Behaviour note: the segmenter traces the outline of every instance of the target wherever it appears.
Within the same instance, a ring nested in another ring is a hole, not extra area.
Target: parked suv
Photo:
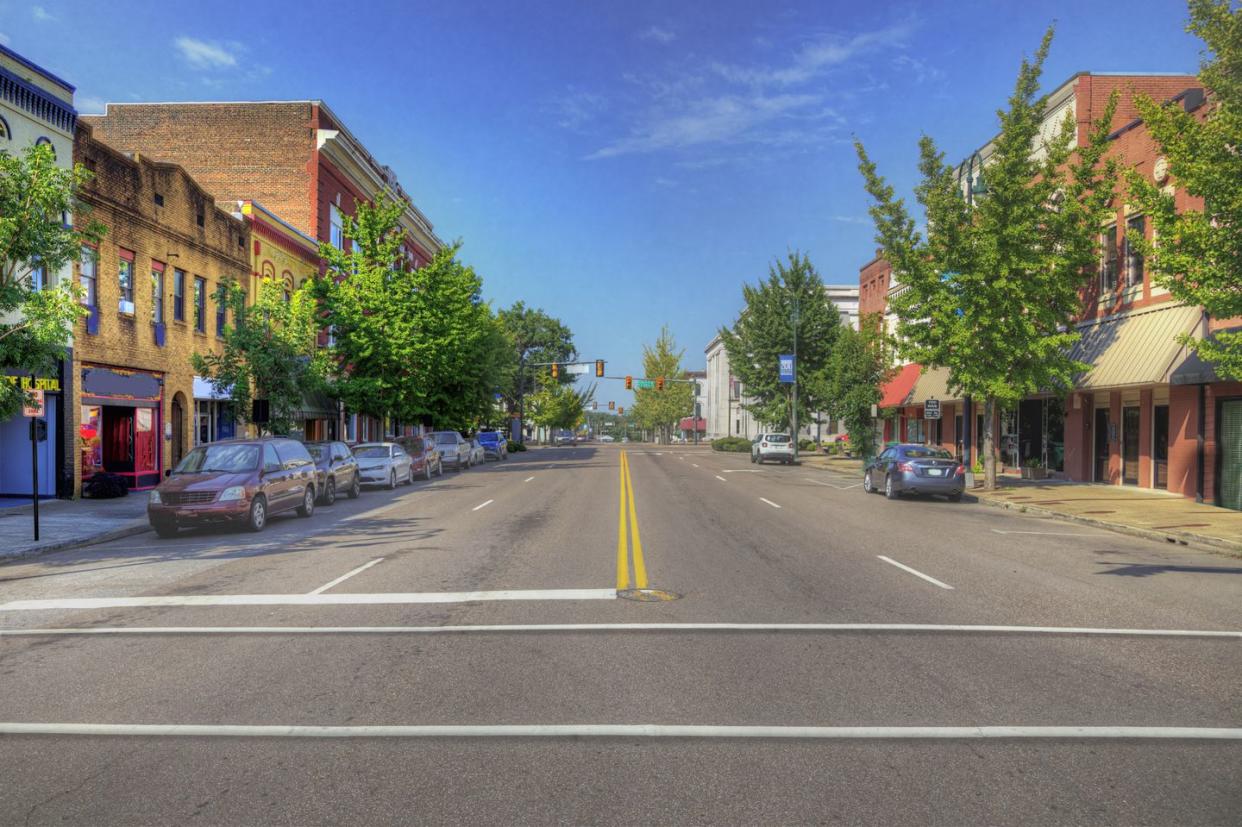
[[[494,431],[485,431],[477,433],[477,438],[484,450],[484,459],[491,458],[498,460],[503,460],[507,458],[507,441],[501,433]]]
[[[471,452],[469,443],[456,431],[437,431],[432,434],[442,457],[442,462],[449,464],[456,470],[467,468],[472,464],[470,456]]]
[[[429,481],[434,474],[443,475],[443,468],[439,453],[433,440],[425,435],[396,437],[394,441],[404,449],[411,459],[411,472],[413,476],[422,476]]]
[[[270,515],[294,509],[303,517],[312,516],[316,501],[316,469],[311,455],[302,443],[286,437],[214,442],[194,448],[183,459],[148,496],[148,520],[160,537],[173,537],[180,527],[223,522],[241,522],[253,531],[262,531]]]
[[[761,464],[767,461],[778,461],[784,464],[793,462],[794,458],[792,441],[788,434],[767,433],[757,435],[751,446],[751,462]]]
[[[351,499],[360,496],[360,479],[357,461],[348,446],[340,441],[325,442],[306,443],[306,447],[314,460],[318,471],[316,489],[319,493],[320,502],[327,505],[334,504],[338,491],[345,491]]]

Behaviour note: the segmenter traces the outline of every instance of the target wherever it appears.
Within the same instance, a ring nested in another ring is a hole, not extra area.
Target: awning
[[[707,429],[706,419],[702,418],[695,419],[694,417],[683,417],[679,423],[679,429],[683,431],[696,431],[705,432]]]
[[[1087,390],[1127,386],[1169,383],[1176,368],[1185,361],[1188,350],[1176,340],[1180,335],[1193,333],[1200,324],[1203,316],[1201,307],[1176,304],[1163,304],[1158,306],[1078,325],[1077,330],[1083,335],[1071,351],[1071,358],[1091,365],[1092,369],[1078,376],[1075,383],[1077,389]]]
[[[1200,358],[1197,353],[1192,352],[1176,368],[1172,373],[1170,381],[1174,385],[1183,385],[1204,384],[1225,381],[1217,374],[1213,364]],[[1217,333],[1223,332],[1236,333],[1242,332],[1242,327],[1234,327],[1214,332],[1205,338],[1214,340]]]
[[[232,395],[228,392],[221,393],[216,391],[214,386],[211,381],[203,377],[197,376],[193,376],[193,398],[197,400],[230,400]]]
[[[323,392],[304,395],[302,405],[295,415],[297,420],[335,419],[338,414],[338,407],[336,401]]]
[[[920,375],[921,366],[917,364],[907,364],[899,369],[896,375],[881,388],[882,398],[878,407],[897,407],[910,404],[909,399],[914,386]]]
[[[934,399],[947,402],[962,398],[957,394],[951,393],[948,386],[950,371],[946,368],[928,368],[923,370],[914,386],[910,397],[909,404],[921,405],[929,399]]]

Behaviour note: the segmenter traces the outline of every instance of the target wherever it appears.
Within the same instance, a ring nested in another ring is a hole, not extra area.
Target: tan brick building
[[[212,196],[180,166],[118,151],[93,136],[90,127],[79,123],[74,158],[93,172],[94,178],[81,194],[93,217],[108,228],[103,242],[84,256],[77,275],[85,289],[90,315],[77,326],[72,367],[72,404],[78,456],[73,488],[79,492],[82,479],[100,470],[124,475],[132,488],[152,488],[194,443],[233,436],[232,413],[218,415],[204,434],[195,415],[196,380],[189,356],[219,349],[227,311],[215,301],[215,291],[227,278],[248,283],[250,269],[250,234],[246,223],[217,206]],[[205,384],[199,378],[199,397]]]

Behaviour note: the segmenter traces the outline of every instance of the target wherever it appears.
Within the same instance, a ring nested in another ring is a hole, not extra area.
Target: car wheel
[[[430,481],[432,477],[432,469],[430,463],[425,463],[424,470],[424,475],[426,480]]]
[[[412,465],[407,466],[407,470],[405,482],[406,485],[412,485],[414,480],[413,473],[413,469]]]
[[[397,481],[395,469],[391,470],[387,486],[388,489],[391,490],[396,489]]]
[[[170,538],[175,537],[178,533],[178,528],[175,522],[161,522],[152,523],[152,527],[157,535],[162,538]]]
[[[326,483],[323,498],[324,504],[330,506],[334,504],[336,500],[336,485],[334,477],[329,477]]]
[[[437,464],[437,476],[443,477],[444,472],[443,463],[442,461]]]
[[[948,501],[955,503],[960,503],[962,500],[962,493],[956,493],[948,496]]]
[[[308,485],[304,493],[303,502],[297,509],[297,513],[300,517],[307,518],[313,515],[316,500],[313,486]]]
[[[885,487],[884,492],[886,497],[891,500],[894,500],[900,498],[900,493],[893,485],[891,475],[886,475],[885,480]]]
[[[754,453],[751,453],[750,458],[750,462],[751,460],[752,464],[756,463],[757,459]]]
[[[261,495],[257,495],[252,502],[247,519],[247,526],[251,532],[261,532],[265,527],[267,518],[266,499]]]
[[[358,474],[355,472],[352,484],[347,493],[350,499],[355,499],[359,498],[361,486]]]
[[[864,476],[863,485],[863,489],[865,493],[870,494],[875,493],[875,488],[873,483],[871,471],[867,471]]]

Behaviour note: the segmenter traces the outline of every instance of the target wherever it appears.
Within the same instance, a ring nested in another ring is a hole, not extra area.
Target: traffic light
[[[626,390],[632,390],[633,382],[632,376],[628,375],[625,378],[625,386]]]
[[[615,410],[616,406],[614,401],[609,401],[608,406],[609,410]]]
[[[598,377],[603,377],[605,372],[605,364],[604,360],[595,360],[595,375]]]
[[[551,368],[551,375],[554,379],[559,377],[559,365],[556,363],[552,363]]]
[[[661,392],[664,389],[665,381],[664,377],[658,377],[656,380],[656,389]]]
[[[618,407],[618,414],[623,416],[624,412],[624,407],[620,407],[619,409]]]

